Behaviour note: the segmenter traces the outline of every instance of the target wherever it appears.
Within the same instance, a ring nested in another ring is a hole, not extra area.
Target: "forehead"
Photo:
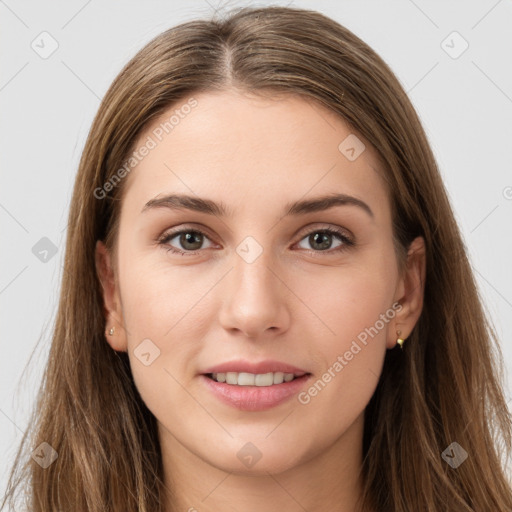
[[[141,210],[146,202],[160,195],[173,192],[210,198],[228,205],[231,212],[260,213],[264,200],[266,209],[295,200],[332,192],[342,193],[358,197],[374,205],[373,210],[387,209],[387,194],[377,153],[369,143],[351,130],[341,117],[315,102],[296,96],[283,96],[276,98],[264,98],[236,92],[195,93],[171,107],[143,131],[133,148],[144,155],[127,177],[123,202]],[[144,146],[151,149],[141,151]]]

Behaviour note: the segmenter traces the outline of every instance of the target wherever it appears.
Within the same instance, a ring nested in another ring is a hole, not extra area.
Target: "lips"
[[[291,400],[293,396],[296,396],[308,383],[312,377],[310,373],[289,381],[274,385],[258,387],[259,386],[249,386],[231,385],[227,383],[218,382],[204,375],[199,375],[200,381],[207,391],[213,395],[218,401],[230,407],[241,411],[254,412],[259,412],[271,409]]]
[[[259,374],[265,374],[271,372],[293,373],[297,377],[310,373],[305,370],[287,363],[273,360],[267,360],[256,363],[254,363],[244,360],[236,360],[219,364],[208,368],[201,373],[204,375],[218,373],[225,373],[229,372]]]

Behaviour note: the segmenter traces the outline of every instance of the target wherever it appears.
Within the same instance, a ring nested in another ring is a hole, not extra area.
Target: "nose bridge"
[[[286,315],[283,315],[286,310],[283,285],[276,275],[280,273],[273,250],[260,243],[253,237],[246,237],[236,248],[236,252],[233,256],[233,269],[227,282],[226,296],[221,317],[221,321],[225,328],[236,328],[251,336],[256,336],[271,327],[282,327]]]
[[[264,245],[251,236],[248,236],[237,246],[233,272],[234,293],[247,292],[256,299],[265,299],[267,302],[271,300],[273,295],[278,292],[275,273],[276,262],[273,251],[269,244],[268,238]]]

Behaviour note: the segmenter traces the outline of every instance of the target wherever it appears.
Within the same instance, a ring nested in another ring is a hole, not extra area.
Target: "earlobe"
[[[406,268],[399,284],[400,296],[395,299],[402,305],[400,311],[396,314],[394,328],[390,330],[388,344],[388,348],[395,348],[398,338],[405,340],[409,337],[421,314],[423,306],[426,272],[426,252],[425,243],[423,237],[416,237],[410,245],[408,250]],[[396,332],[400,332],[399,336]]]
[[[115,351],[127,351],[126,333],[123,327],[121,306],[114,272],[110,255],[105,245],[102,241],[98,240],[96,244],[95,257],[96,271],[101,285],[106,326],[105,327],[105,336],[106,340]]]

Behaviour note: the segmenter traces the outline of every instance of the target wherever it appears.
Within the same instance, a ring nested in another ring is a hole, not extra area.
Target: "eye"
[[[308,251],[313,253],[324,252],[335,253],[340,252],[354,245],[354,242],[342,231],[335,228],[324,228],[320,229],[316,229],[310,232],[300,241],[306,240],[314,249]],[[332,242],[333,237],[338,239],[341,242],[335,248],[331,250]]]
[[[171,233],[164,234],[164,236],[159,239],[159,244],[162,244],[170,252],[188,256],[197,254],[199,248],[205,238],[208,239],[207,235],[201,231],[196,229],[184,229]],[[184,250],[175,247],[169,244],[170,241],[178,237],[178,243]]]
[[[201,230],[190,228],[164,234],[158,241],[167,251],[184,256],[192,256],[199,253],[204,240],[209,240],[208,236]],[[301,239],[299,243],[306,239],[314,249],[305,249],[312,253],[324,252],[335,253],[340,252],[355,245],[354,241],[343,231],[335,228],[323,228],[310,231],[306,236]],[[333,237],[338,239],[340,243],[333,249],[331,249]],[[177,243],[180,247],[169,244],[174,238],[178,238]]]

